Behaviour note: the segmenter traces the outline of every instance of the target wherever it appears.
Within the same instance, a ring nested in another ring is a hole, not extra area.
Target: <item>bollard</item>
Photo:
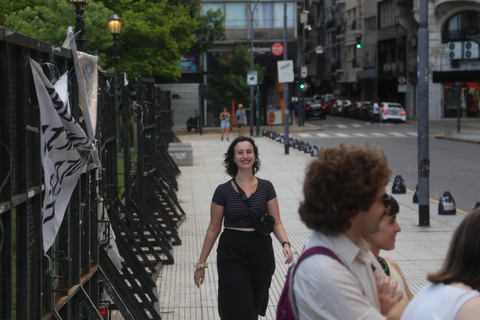
[[[295,148],[293,149],[299,149],[299,145],[300,145],[299,141],[296,139],[295,139],[293,147]]]
[[[406,193],[406,188],[405,183],[401,175],[397,175],[394,180],[392,186],[392,194],[401,194]]]
[[[305,153],[310,153],[312,152],[312,148],[310,144],[307,142],[305,146],[304,154]]]
[[[311,156],[318,156],[319,151],[317,146],[315,145],[312,147]]]
[[[418,203],[419,199],[418,201],[418,183],[417,186],[415,188],[413,195],[413,203]]]
[[[262,136],[266,136],[267,133],[266,129],[263,129],[262,132]]]
[[[294,139],[290,137],[290,140],[289,145],[292,146],[294,145]]]
[[[306,150],[305,149],[305,143],[302,141],[301,141],[299,146],[299,150],[302,151]]]
[[[447,192],[444,192],[439,202],[438,210],[438,214],[443,215],[452,215],[456,214],[456,207],[455,202],[452,195],[451,195],[449,191],[445,191]]]

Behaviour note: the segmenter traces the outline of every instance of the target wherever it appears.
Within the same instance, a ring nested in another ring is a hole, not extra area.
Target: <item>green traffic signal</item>
[[[361,35],[356,35],[356,47],[357,49],[361,49],[362,48],[361,39]]]
[[[303,90],[305,87],[305,83],[300,83],[299,86],[299,88]]]
[[[360,49],[362,47],[361,43],[357,43],[356,46],[357,49]]]

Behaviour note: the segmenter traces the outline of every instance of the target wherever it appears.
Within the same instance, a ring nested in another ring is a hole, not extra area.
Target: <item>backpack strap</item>
[[[308,249],[304,252],[301,255],[293,268],[292,272],[289,278],[288,289],[288,294],[292,309],[295,319],[298,319],[298,312],[296,304],[293,286],[294,284],[294,277],[298,267],[302,261],[309,257],[313,255],[320,254],[326,255],[333,259],[338,260],[336,261],[340,262],[344,267],[345,265],[335,253],[329,249],[325,247],[320,246],[316,246]]]

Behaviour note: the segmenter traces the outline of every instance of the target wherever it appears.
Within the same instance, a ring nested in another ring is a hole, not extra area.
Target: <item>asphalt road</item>
[[[314,120],[308,121],[321,126],[326,130],[304,133],[291,133],[292,138],[302,140],[319,147],[324,147],[342,144],[366,144],[381,147],[387,156],[392,173],[392,180],[397,175],[401,175],[405,181],[407,189],[414,190],[418,182],[418,140],[417,135],[418,129],[416,124],[404,123],[387,123],[383,126],[377,125],[369,126],[368,122],[345,118],[328,116],[327,120]],[[471,143],[440,139],[435,138],[435,135],[445,132],[457,132],[457,123],[429,124],[429,145],[430,171],[429,186],[431,199],[439,200],[445,191],[450,191],[455,201],[457,208],[469,213],[478,201],[480,203],[480,163],[479,159],[480,153],[480,145]],[[472,128],[478,129],[480,124],[462,124],[461,130]]]

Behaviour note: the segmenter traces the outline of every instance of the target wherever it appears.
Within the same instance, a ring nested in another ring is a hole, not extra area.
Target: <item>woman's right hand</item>
[[[205,276],[205,269],[196,269],[194,275],[194,280],[197,287],[200,288],[200,287],[203,283]]]

